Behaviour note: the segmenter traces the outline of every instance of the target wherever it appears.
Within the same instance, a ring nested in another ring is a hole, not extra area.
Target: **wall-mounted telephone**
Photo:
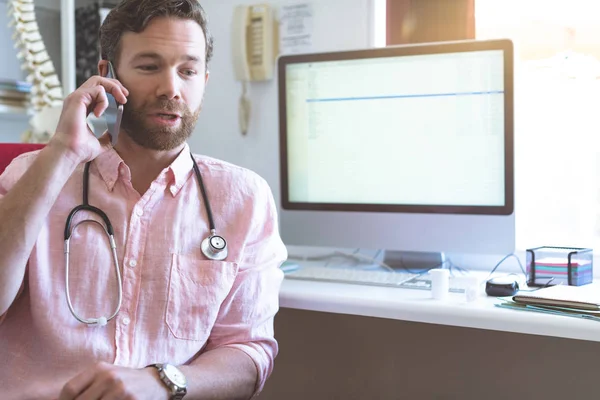
[[[232,31],[232,44],[234,68],[236,79],[242,81],[259,81],[272,79],[276,55],[275,34],[275,22],[272,8],[267,3],[249,6],[236,6],[234,13]]]
[[[232,55],[236,80],[242,81],[242,94],[240,98],[239,121],[242,134],[246,134],[248,129],[251,107],[248,93],[247,82],[269,80],[273,78],[275,59],[277,55],[277,43],[276,26],[273,11],[269,4],[258,4],[250,6],[237,6],[234,12],[232,28]]]

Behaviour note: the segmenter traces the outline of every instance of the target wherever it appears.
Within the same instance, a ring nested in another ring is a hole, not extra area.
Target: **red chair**
[[[28,143],[0,143],[0,174],[2,174],[7,166],[11,163],[11,161],[19,155],[23,153],[29,152],[41,149],[45,146],[44,144]]]

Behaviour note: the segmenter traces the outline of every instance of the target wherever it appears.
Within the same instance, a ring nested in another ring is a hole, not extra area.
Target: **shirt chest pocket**
[[[228,262],[202,260],[192,257],[174,254],[171,267],[168,294],[166,314],[166,323],[170,331],[176,338],[190,340],[205,341],[208,337],[218,315],[220,307],[232,288],[237,272],[237,264]]]

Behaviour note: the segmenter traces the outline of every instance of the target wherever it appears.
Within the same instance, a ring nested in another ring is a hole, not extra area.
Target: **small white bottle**
[[[443,300],[447,299],[449,291],[449,270],[445,269],[433,269],[429,271],[431,278],[431,288],[432,298],[438,300]]]

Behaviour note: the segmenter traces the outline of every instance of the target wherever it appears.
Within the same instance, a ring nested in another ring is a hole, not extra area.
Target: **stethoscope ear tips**
[[[202,241],[201,245],[201,249],[203,253],[208,259],[220,261],[225,259],[228,254],[227,248],[227,244],[225,240],[222,236],[216,235],[211,235]]]

